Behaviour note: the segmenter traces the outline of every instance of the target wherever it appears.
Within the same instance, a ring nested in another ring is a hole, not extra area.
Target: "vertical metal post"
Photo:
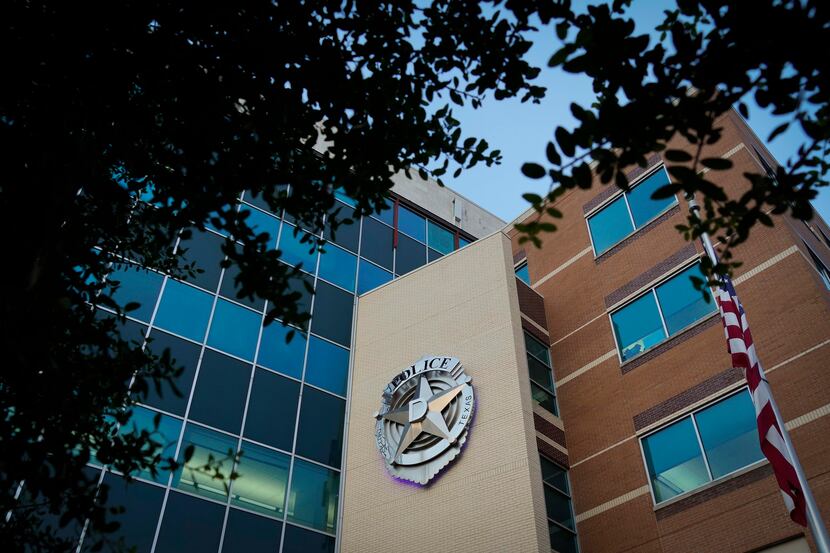
[[[785,423],[774,398],[770,392],[770,404],[779,427],[788,453],[791,460],[804,496],[806,509],[806,516],[818,553],[830,553],[830,537],[822,519],[817,504],[809,486],[808,480],[799,460]],[[713,264],[717,264],[718,259],[708,233],[701,234],[701,241],[706,252]],[[687,195],[686,197],[691,215],[699,220],[699,213],[700,208],[693,195]],[[759,359],[758,367],[761,378],[766,381],[765,374]]]

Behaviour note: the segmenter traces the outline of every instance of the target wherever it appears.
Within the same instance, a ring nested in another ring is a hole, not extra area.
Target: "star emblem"
[[[398,446],[394,454],[393,462],[399,462],[400,457],[413,442],[424,432],[446,440],[453,445],[457,440],[451,436],[442,412],[459,393],[464,388],[464,384],[457,385],[449,389],[433,393],[426,375],[420,375],[416,392],[407,404],[378,416],[381,418],[404,426]]]

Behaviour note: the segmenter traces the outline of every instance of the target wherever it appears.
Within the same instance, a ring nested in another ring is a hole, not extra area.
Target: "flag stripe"
[[[785,505],[793,521],[806,527],[806,502],[793,463],[785,444],[782,433],[772,407],[769,385],[762,377],[758,359],[745,312],[737,297],[733,284],[728,277],[724,277],[715,293],[723,324],[727,347],[734,368],[741,369],[746,379],[755,409],[761,450],[772,466],[779,487],[783,496]]]

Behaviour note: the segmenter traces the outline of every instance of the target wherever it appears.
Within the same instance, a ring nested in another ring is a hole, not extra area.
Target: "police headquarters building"
[[[759,448],[754,412],[741,372],[732,368],[716,306],[692,286],[704,250],[676,232],[689,210],[683,197],[652,201],[650,192],[670,178],[659,155],[631,171],[629,192],[602,186],[567,192],[555,204],[565,217],[540,248],[519,244],[516,229],[448,189],[401,177],[392,191],[389,210],[342,229],[322,253],[311,253],[294,235],[293,219],[269,212],[263,202],[245,196],[242,203],[291,265],[302,261],[315,292],[302,300],[312,315],[309,330],[286,345],[280,324],[264,326],[264,302],[235,298],[232,269],[219,269],[221,237],[207,230],[186,245],[205,272],[185,283],[155,273],[121,274],[125,295],[142,302],[128,328],[153,339],[152,347],[167,347],[186,369],[179,383],[184,397],[150,397],[135,413],[136,426],[150,425],[158,412],[169,455],[181,457],[188,445],[195,445],[194,465],[236,448],[245,451],[229,491],[195,472],[142,476],[126,487],[116,473],[103,472],[115,501],[127,506],[120,533],[141,552],[542,552],[807,552],[814,546],[805,530],[790,521],[770,467]],[[776,216],[774,228],[758,227],[736,253],[743,262],[733,279],[747,312],[759,354],[821,510],[830,516],[830,231],[818,217],[807,222]],[[723,116],[724,137],[707,155],[731,159],[734,168],[711,176],[734,194],[741,193],[744,172],[759,172],[776,162],[735,112]]]

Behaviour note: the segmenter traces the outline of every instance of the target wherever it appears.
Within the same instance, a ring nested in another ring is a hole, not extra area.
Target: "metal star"
[[[451,436],[445,420],[441,412],[458,394],[462,389],[464,384],[433,394],[427,378],[422,374],[419,379],[417,391],[414,397],[404,406],[381,415],[382,418],[405,426],[393,458],[395,463],[411,444],[424,432],[448,440],[451,444],[456,441]]]

